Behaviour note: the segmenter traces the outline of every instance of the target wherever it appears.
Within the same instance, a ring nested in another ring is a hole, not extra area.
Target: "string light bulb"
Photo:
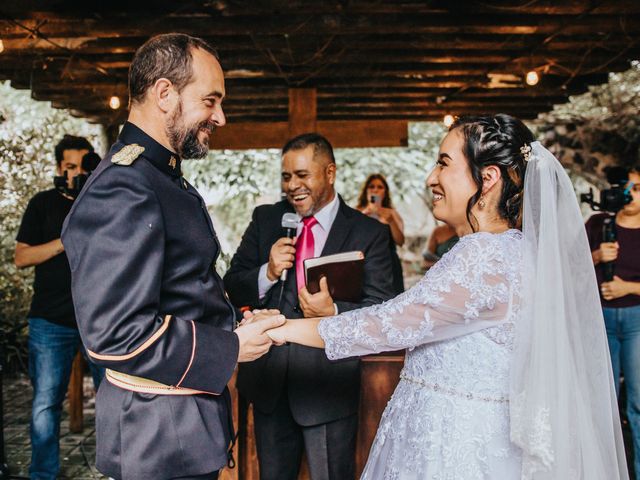
[[[109,107],[114,110],[116,110],[120,108],[121,102],[119,98],[119,97],[114,95],[114,96],[111,97],[109,101]]]
[[[454,119],[453,115],[449,114],[447,114],[446,116],[445,114],[443,121],[444,125],[448,128],[449,127],[454,123]]]
[[[526,84],[532,86],[533,86],[539,83],[540,77],[538,73],[534,70],[530,70],[532,71],[527,72],[525,79]]]

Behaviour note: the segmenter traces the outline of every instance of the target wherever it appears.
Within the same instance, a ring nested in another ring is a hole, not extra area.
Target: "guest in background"
[[[402,246],[405,240],[404,233],[404,224],[400,215],[393,207],[388,185],[385,177],[381,174],[371,174],[366,180],[363,186],[358,199],[357,209],[366,215],[375,218],[382,223],[389,225],[392,237],[396,245]]]
[[[423,266],[426,270],[431,267],[446,253],[456,244],[459,239],[454,229],[445,223],[444,225],[437,226],[432,232],[428,240],[426,249],[423,253]]]
[[[603,221],[608,215],[603,213],[594,215],[587,220],[586,227],[601,294],[601,298],[616,389],[617,394],[620,389],[620,374],[622,369],[627,393],[627,416],[631,427],[634,449],[634,466],[636,474],[640,474],[640,165],[629,171],[629,183],[625,186],[631,190],[632,201],[623,207],[616,215],[615,223],[617,242],[602,242]],[[602,266],[603,262],[615,262],[615,274],[612,281],[604,281]]]
[[[404,224],[401,216],[393,207],[388,184],[385,177],[381,174],[378,173],[369,175],[362,187],[358,200],[357,209],[366,215],[376,219],[380,222],[389,226],[393,242],[390,244],[390,248],[392,257],[393,277],[393,283],[394,293],[397,294],[404,292],[404,282],[401,262],[398,255],[396,246],[402,246],[405,240],[404,231]]]
[[[79,334],[72,300],[71,285],[71,273],[64,247],[60,239],[63,224],[81,188],[79,180],[95,168],[95,163],[88,165],[84,158],[95,154],[92,146],[86,138],[66,135],[55,147],[56,173],[55,188],[37,193],[29,202],[21,222],[15,249],[15,263],[18,268],[35,267],[32,303],[28,314],[29,330],[29,373],[33,391],[33,398],[30,427],[31,449],[30,479],[35,480],[54,480],[60,471],[59,452],[59,435],[62,406],[69,382],[73,360],[79,350],[84,352]],[[102,369],[89,362],[96,390],[104,373]]]

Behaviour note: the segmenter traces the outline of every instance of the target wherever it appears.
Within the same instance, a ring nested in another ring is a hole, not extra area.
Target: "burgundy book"
[[[355,302],[361,301],[364,269],[364,254],[360,251],[351,251],[331,255],[307,259],[304,262],[305,275],[307,288],[310,293],[317,293],[320,289],[319,283],[322,276],[326,277],[330,293],[334,301]]]

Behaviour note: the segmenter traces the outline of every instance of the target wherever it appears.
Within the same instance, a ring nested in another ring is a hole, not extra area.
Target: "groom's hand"
[[[268,330],[279,327],[285,323],[285,317],[282,315],[271,315],[249,323],[240,325],[234,332],[238,337],[239,341],[239,347],[238,362],[247,362],[255,360],[267,353],[273,342],[269,336],[265,333]]]
[[[281,314],[278,309],[268,309],[262,310],[258,309],[243,311],[243,320],[239,324],[239,326],[248,324],[262,319],[268,317]]]

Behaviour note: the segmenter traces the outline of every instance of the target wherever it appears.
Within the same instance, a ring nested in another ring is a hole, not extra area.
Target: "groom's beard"
[[[202,142],[198,141],[198,131],[203,128],[208,128],[212,134],[215,127],[214,122],[206,121],[190,126],[184,126],[182,114],[182,103],[181,100],[166,127],[167,134],[172,148],[182,159],[199,159],[203,158],[208,154],[209,148],[208,141]]]

